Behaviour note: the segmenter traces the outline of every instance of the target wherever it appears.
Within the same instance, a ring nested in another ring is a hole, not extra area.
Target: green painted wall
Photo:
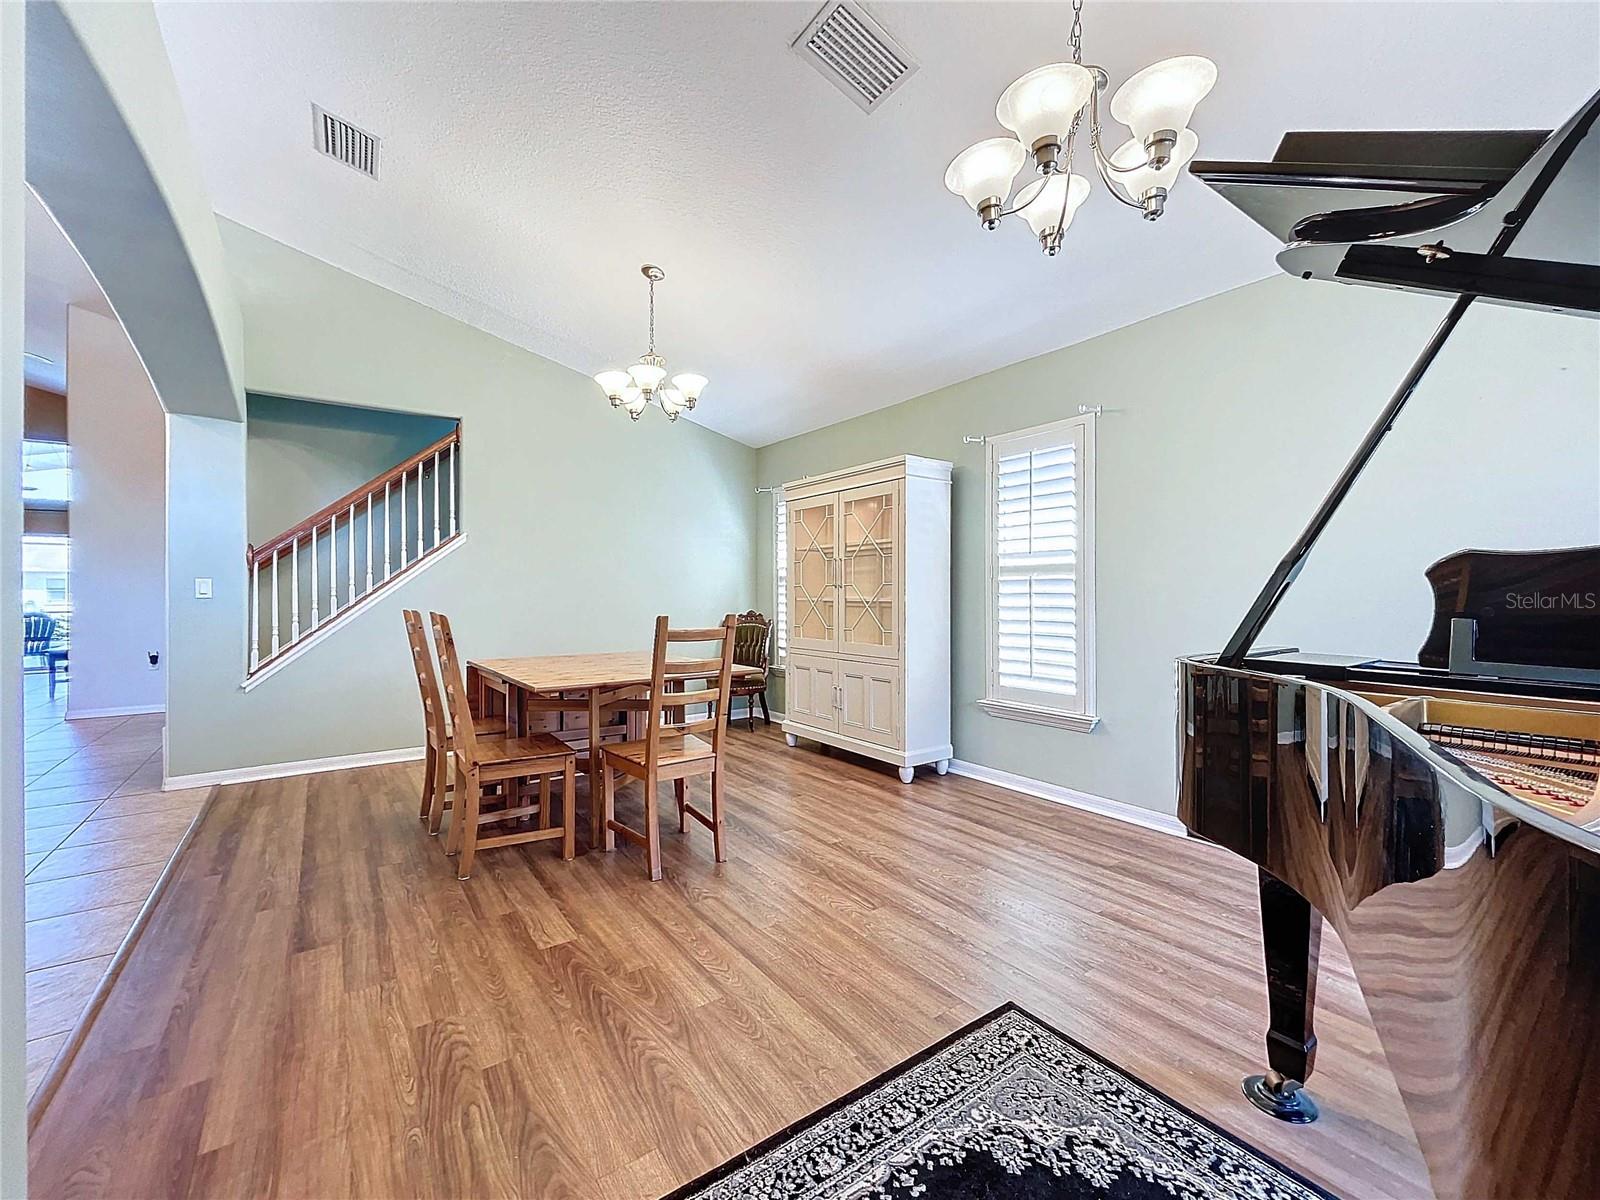
[[[908,451],[953,460],[954,741],[959,758],[1156,810],[1175,809],[1174,657],[1219,649],[1444,311],[1441,300],[1275,278],[759,451],[756,474],[761,486]],[[1333,651],[1413,658],[1432,613],[1423,569],[1442,555],[1467,546],[1514,548],[1600,542],[1600,324],[1485,305],[1469,313],[1378,458],[1354,490],[1266,634],[1266,641]],[[1078,404],[1105,404],[1098,431],[1099,729],[1083,735],[991,717],[974,705],[985,689],[984,448],[962,443],[963,435],[998,434],[1077,414]],[[766,611],[772,611],[770,503],[764,505],[757,561]]]
[[[464,653],[472,657],[645,647],[658,612],[697,625],[752,604],[755,535],[754,450],[686,421],[671,425],[654,412],[635,425],[611,410],[589,379],[225,220],[222,244],[244,308],[247,389],[402,413],[459,416],[462,423],[462,506],[466,544],[352,619],[345,628],[249,692],[242,691],[247,603],[244,573],[246,446],[244,424],[176,416],[170,420],[168,774],[179,775],[415,746],[421,741],[420,713],[400,616],[402,606],[449,612]],[[215,599],[193,600],[195,576],[214,579]]]

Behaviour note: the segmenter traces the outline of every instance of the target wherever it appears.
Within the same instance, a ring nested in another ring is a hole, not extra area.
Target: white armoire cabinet
[[[903,456],[784,484],[787,513],[788,636],[784,730],[790,747],[807,738],[895,764],[903,782],[910,783],[915,765],[933,763],[942,775],[952,755],[950,720],[951,462]]]

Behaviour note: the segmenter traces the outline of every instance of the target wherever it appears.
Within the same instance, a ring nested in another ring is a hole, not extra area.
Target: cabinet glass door
[[[899,544],[901,486],[896,482],[848,490],[839,494],[840,556],[840,652],[847,655],[893,658],[899,653],[900,623],[897,600],[900,591],[901,551]]]
[[[790,503],[788,512],[790,649],[828,651],[837,650],[838,630],[838,589],[836,585],[837,557],[837,496],[827,496]]]

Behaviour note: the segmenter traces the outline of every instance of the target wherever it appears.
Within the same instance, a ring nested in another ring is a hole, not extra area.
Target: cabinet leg
[[[798,738],[795,734],[789,733],[785,733],[785,740],[788,747],[796,747],[798,744]]]
[[[912,784],[914,777],[914,768],[906,766],[898,768],[898,774],[900,781],[904,784]]]
[[[1242,1082],[1243,1091],[1253,1104],[1275,1117],[1293,1123],[1308,1123],[1317,1119],[1319,1109],[1302,1088],[1313,1070],[1317,1043],[1313,1023],[1322,916],[1296,891],[1262,869],[1259,873],[1262,930],[1269,997],[1269,1028],[1266,1039],[1269,1070],[1265,1075],[1251,1075]]]
[[[939,759],[935,764],[936,773],[941,776],[947,775],[949,771],[950,759]]]

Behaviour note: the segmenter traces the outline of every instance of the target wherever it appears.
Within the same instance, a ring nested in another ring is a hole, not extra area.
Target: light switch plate
[[[206,577],[196,577],[194,583],[194,594],[196,599],[211,599],[213,595],[213,579]]]

